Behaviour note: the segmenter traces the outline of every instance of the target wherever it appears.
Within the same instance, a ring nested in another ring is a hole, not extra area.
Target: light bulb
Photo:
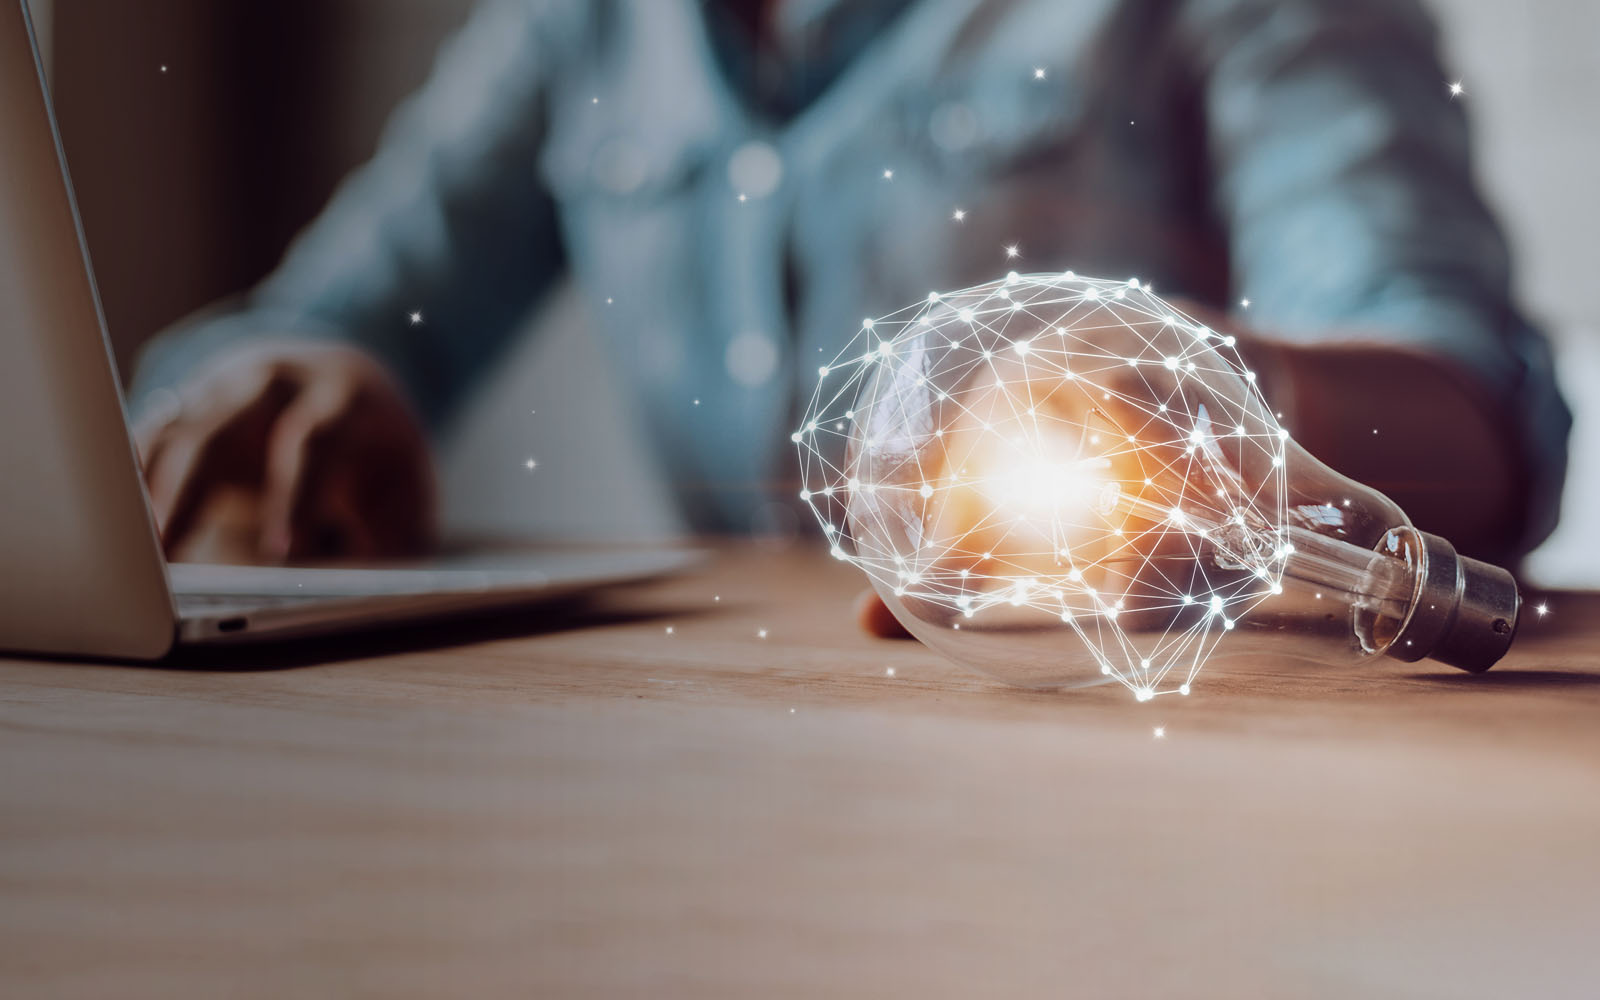
[[[1013,273],[1001,280],[956,292],[931,294],[925,303],[867,322],[850,346],[825,368],[795,442],[799,445],[804,490],[835,555],[860,567],[898,620],[929,647],[1016,685],[1059,688],[1118,680],[1143,700],[1171,692],[1187,694],[1210,655],[1355,664],[1385,655],[1411,661],[1429,656],[1468,670],[1485,670],[1505,652],[1515,631],[1520,598],[1506,571],[1457,555],[1446,540],[1418,531],[1394,502],[1316,462],[1279,426],[1230,336],[1209,329],[1138,282]]]

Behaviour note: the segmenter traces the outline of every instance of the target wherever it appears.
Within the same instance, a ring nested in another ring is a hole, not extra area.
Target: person
[[[349,179],[242,307],[190,321],[146,350],[135,386],[136,435],[163,541],[174,552],[204,529],[213,496],[242,492],[255,559],[412,555],[432,538],[428,437],[498,359],[518,321],[562,275],[573,278],[647,419],[644,429],[692,526],[738,531],[794,479],[788,436],[805,380],[873,315],[1019,267],[1139,278],[1235,330],[1272,404],[1300,442],[1330,465],[1393,496],[1421,526],[1488,560],[1514,561],[1554,526],[1569,424],[1545,340],[1512,301],[1507,243],[1474,183],[1464,106],[1441,67],[1433,24],[1413,0],[503,0],[485,3],[443,52],[429,84],[396,114],[373,160]],[[888,630],[881,607],[863,606],[869,628]]]

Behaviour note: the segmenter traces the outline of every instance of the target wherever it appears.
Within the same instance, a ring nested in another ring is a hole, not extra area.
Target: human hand
[[[375,358],[347,346],[271,340],[225,352],[195,374],[161,405],[159,401],[136,421],[135,436],[164,550],[170,558],[203,558],[213,561],[279,562],[304,559],[401,557],[419,554],[433,542],[435,509],[434,476],[425,437],[401,390]]]

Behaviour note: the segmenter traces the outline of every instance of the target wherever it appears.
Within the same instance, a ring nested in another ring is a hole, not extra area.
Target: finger
[[[855,603],[855,612],[859,626],[870,635],[879,638],[891,638],[902,639],[911,637],[910,633],[904,628],[874,590],[868,589],[860,594]]]
[[[279,562],[308,547],[318,511],[314,502],[322,458],[340,420],[347,414],[351,395],[335,384],[319,383],[295,400],[280,415],[269,436],[262,491],[261,549],[264,557]]]
[[[182,415],[183,409],[181,401],[174,391],[164,388],[158,388],[151,393],[138,417],[133,424],[133,437],[142,467],[147,470],[153,466],[158,457],[161,444],[168,430],[178,422]]]
[[[163,542],[169,547],[177,542],[183,530],[181,525],[173,523],[193,504],[194,483],[202,478],[196,473],[210,430],[202,428],[174,428],[162,439],[159,453],[147,467],[146,474],[151,507]]]
[[[184,408],[185,415],[161,434],[157,455],[147,476],[152,507],[165,546],[170,552],[188,531],[194,515],[212,486],[231,475],[242,480],[254,481],[261,431],[252,429],[269,425],[275,413],[283,407],[294,388],[280,372],[268,371],[239,378],[210,390],[200,406]]]

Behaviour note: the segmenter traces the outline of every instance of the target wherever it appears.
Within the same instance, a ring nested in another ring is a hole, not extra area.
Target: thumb
[[[878,638],[911,638],[910,634],[897,620],[875,591],[869,588],[860,594],[855,603],[855,609],[858,625],[868,634]]]

